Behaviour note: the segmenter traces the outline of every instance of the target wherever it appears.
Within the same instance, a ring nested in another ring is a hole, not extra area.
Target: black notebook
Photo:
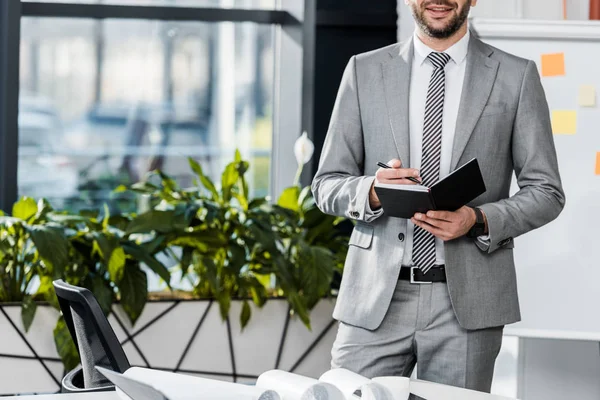
[[[409,219],[417,212],[424,213],[431,210],[455,211],[485,192],[486,188],[477,159],[473,159],[436,183],[430,188],[420,185],[376,184],[375,189],[386,215],[394,217]]]

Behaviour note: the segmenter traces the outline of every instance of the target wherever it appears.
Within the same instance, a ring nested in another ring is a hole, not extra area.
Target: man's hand
[[[402,168],[402,164],[400,160],[396,159],[392,159],[387,163],[391,168],[388,169],[384,168],[379,168],[376,174],[376,178],[371,188],[369,195],[370,208],[374,210],[381,207],[381,204],[373,186],[377,183],[394,184],[410,184],[414,185],[416,184],[404,178],[413,177],[420,180],[419,171],[415,169],[406,168]]]
[[[441,211],[430,211],[425,214],[418,213],[410,220],[416,225],[431,233],[435,236],[445,241],[449,241],[466,235],[476,222],[476,215],[474,209],[464,206],[455,212]]]

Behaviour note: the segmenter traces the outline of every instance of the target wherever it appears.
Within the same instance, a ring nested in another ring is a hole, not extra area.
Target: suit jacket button
[[[405,234],[403,233],[399,233],[398,237],[399,241],[403,242],[405,239]]]

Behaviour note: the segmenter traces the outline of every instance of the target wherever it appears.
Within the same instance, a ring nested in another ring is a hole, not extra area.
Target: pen
[[[404,179],[406,179],[417,184],[421,184],[421,182],[415,178],[413,177],[407,177]],[[392,168],[390,166],[384,163],[380,162],[378,162],[377,165],[382,168],[388,169]]]

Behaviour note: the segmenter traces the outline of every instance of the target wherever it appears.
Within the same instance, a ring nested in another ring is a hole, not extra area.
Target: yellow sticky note
[[[583,107],[596,107],[596,90],[595,86],[589,85],[581,85],[579,92],[579,105]]]
[[[553,133],[556,134],[572,135],[576,134],[577,128],[577,111],[552,111],[552,125]]]
[[[542,77],[565,76],[565,58],[564,53],[557,53],[555,54],[546,54],[542,55]]]
[[[596,159],[596,166],[595,173],[596,175],[600,175],[600,152],[597,152]]]

